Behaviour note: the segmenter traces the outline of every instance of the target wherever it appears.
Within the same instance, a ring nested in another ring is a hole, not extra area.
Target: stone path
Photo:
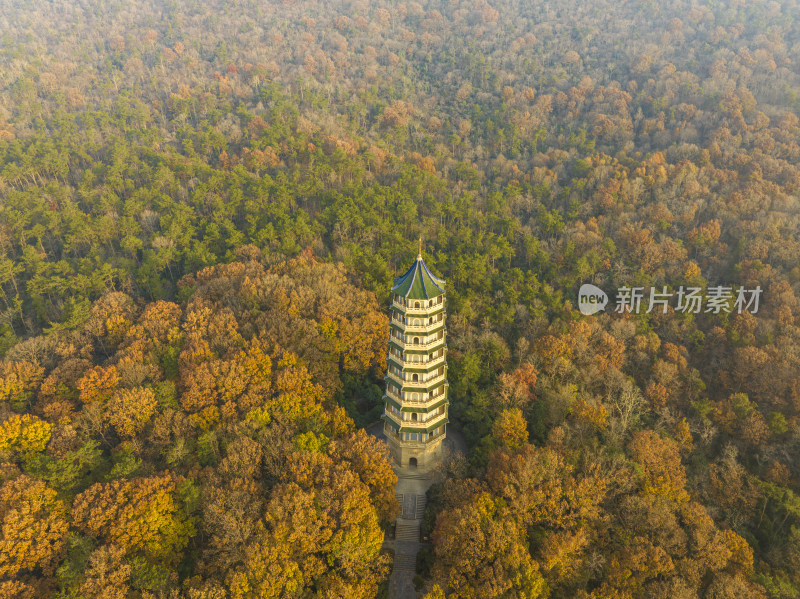
[[[425,493],[434,480],[432,474],[406,468],[395,468],[398,475],[398,482],[396,488],[396,497],[402,508],[402,511],[396,522],[394,543],[394,563],[389,586],[389,599],[416,599],[417,595],[413,582],[416,571],[416,560],[420,547],[420,523],[425,512],[426,500]]]
[[[394,469],[398,476],[395,492],[402,511],[396,522],[394,539],[385,539],[383,549],[394,550],[394,563],[389,585],[389,599],[417,599],[418,595],[414,586],[413,580],[416,574],[416,558],[421,547],[420,538],[420,524],[425,512],[427,490],[437,479],[441,481],[442,473],[436,468],[426,470],[395,465]],[[444,445],[446,450],[454,454],[466,454],[466,444],[461,433],[449,426]],[[386,440],[382,430],[384,424],[380,422],[368,427],[368,432],[380,439]]]

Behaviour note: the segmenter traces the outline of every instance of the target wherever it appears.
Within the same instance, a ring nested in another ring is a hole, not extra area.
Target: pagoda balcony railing
[[[403,422],[401,416],[395,412],[390,410],[385,410],[385,414],[390,417],[395,424],[399,427],[403,426]]]
[[[442,408],[441,408],[426,418],[419,418],[415,420],[408,418],[403,419],[402,415],[394,411],[387,410],[385,413],[399,426],[408,426],[412,427],[417,426],[428,426],[438,420],[446,419],[448,413]]]
[[[427,439],[423,441],[415,441],[405,440],[399,435],[394,432],[388,424],[385,424],[384,429],[384,434],[388,437],[392,437],[400,446],[417,447],[439,442],[446,434],[442,432],[436,435],[428,435]]]
[[[436,338],[429,340],[422,341],[415,343],[413,341],[413,337],[411,338],[406,337],[405,339],[400,336],[391,336],[389,341],[394,341],[397,343],[401,343],[411,348],[423,348],[435,345],[445,340],[444,336],[440,338]]]
[[[420,402],[413,402],[410,400],[403,399],[400,395],[391,390],[387,388],[384,394],[398,403],[422,403]]]
[[[387,376],[398,383],[399,386],[412,386],[410,387],[426,386],[446,380],[446,370],[441,374],[437,374],[427,379],[423,377],[418,377],[418,380],[414,381],[412,376],[407,373],[408,377],[404,379],[402,375],[389,371],[387,372]]]
[[[442,406],[432,413],[428,414],[426,418],[418,420],[418,422],[428,425],[436,421],[447,417],[447,410]],[[413,424],[415,421],[408,421]]]
[[[402,386],[404,383],[402,376],[391,371],[388,371],[386,377],[390,379],[395,382],[398,386]]]
[[[403,324],[405,333],[428,333],[440,328],[444,325],[444,319],[431,323],[422,325],[417,325]]]
[[[395,362],[399,364],[404,368],[428,368],[432,366],[442,365],[442,364],[446,359],[446,355],[439,356],[429,360],[428,359],[421,361],[405,360],[394,354],[389,354],[387,360],[391,359]]]
[[[397,402],[414,407],[425,408],[427,405],[436,403],[445,397],[445,394],[429,395],[428,397],[415,400],[410,398],[403,398],[397,393],[387,388],[385,395]]]
[[[403,420],[404,424],[408,424],[412,425],[417,424],[423,424],[427,426],[443,418],[447,418],[447,409],[446,411],[443,405],[434,412],[429,414],[424,418],[418,418],[418,420]]]
[[[424,314],[428,312],[432,312],[437,310],[443,306],[443,303],[436,303],[430,306],[417,308],[413,307],[410,305],[404,305],[397,301],[393,301],[392,306],[407,313],[412,314]]]
[[[427,322],[419,324],[409,324],[409,318],[405,319],[396,315],[392,315],[391,321],[407,330],[429,330],[442,325],[444,321],[444,317],[442,316],[438,318],[433,322]],[[421,320],[427,320],[424,316]]]
[[[426,385],[430,385],[436,383],[441,382],[446,380],[446,370],[445,372],[439,375],[431,377],[423,381]]]

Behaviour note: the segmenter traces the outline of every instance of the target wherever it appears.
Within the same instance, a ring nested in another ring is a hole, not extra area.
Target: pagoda
[[[428,467],[436,461],[442,443],[445,438],[448,419],[448,390],[446,357],[445,298],[445,281],[433,275],[423,260],[420,242],[420,251],[415,262],[403,276],[395,279],[392,291],[390,333],[387,364],[384,419],[384,432],[394,459],[398,465],[405,467]]]

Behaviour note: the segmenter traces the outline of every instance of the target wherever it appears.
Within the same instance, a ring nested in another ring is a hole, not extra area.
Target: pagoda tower
[[[389,346],[387,362],[384,421],[384,432],[394,459],[400,466],[425,467],[436,462],[441,444],[445,438],[448,419],[448,389],[446,355],[445,300],[445,281],[432,274],[423,260],[420,249],[416,261],[404,275],[393,280]]]

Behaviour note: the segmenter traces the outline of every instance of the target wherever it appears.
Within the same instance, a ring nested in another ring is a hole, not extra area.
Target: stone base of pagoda
[[[440,460],[443,440],[446,438],[446,434],[441,434],[434,438],[424,442],[404,441],[400,440],[397,436],[390,432],[386,434],[389,447],[393,458],[396,464],[404,468],[415,467],[422,469],[426,469],[436,465]]]

